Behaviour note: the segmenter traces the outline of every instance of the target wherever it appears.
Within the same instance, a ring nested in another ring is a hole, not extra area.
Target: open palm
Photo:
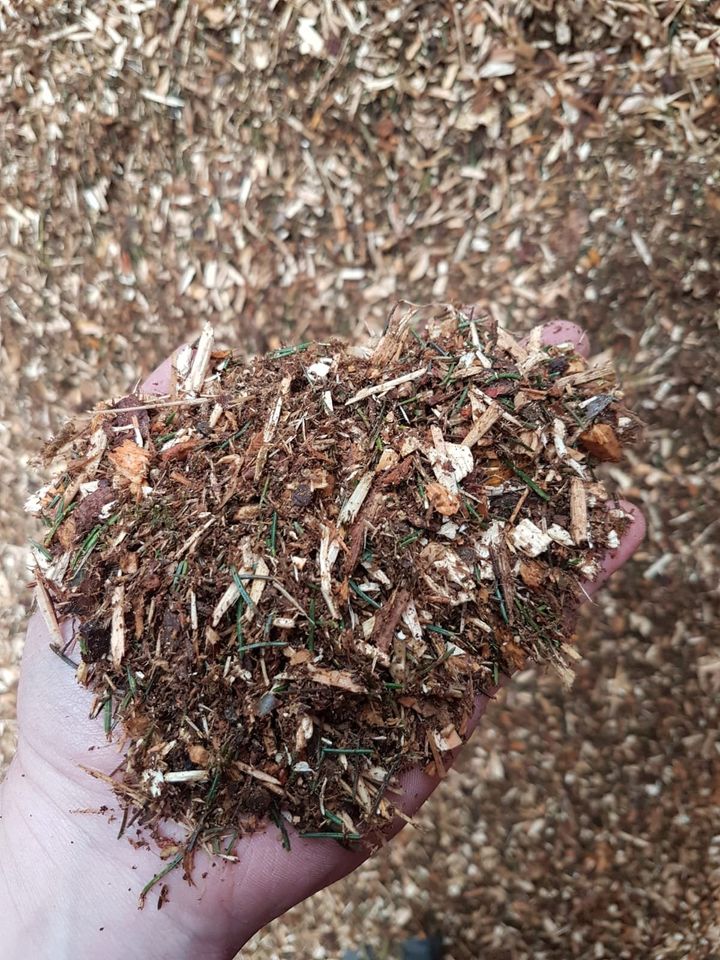
[[[137,910],[141,889],[164,865],[157,847],[118,841],[119,817],[113,818],[117,805],[108,783],[87,774],[88,768],[109,776],[119,764],[118,744],[106,740],[100,721],[88,719],[93,695],[77,683],[72,668],[49,652],[50,637],[37,613],[30,621],[22,669],[18,714],[20,737],[18,751],[0,795],[0,912],[6,902],[10,914],[8,956],[67,957],[179,958],[196,953],[209,960],[231,957],[257,930],[295,904],[355,869],[369,854],[369,849],[348,850],[333,841],[302,840],[291,832],[289,851],[283,848],[274,825],[237,842],[234,863],[198,852],[191,886],[177,870],[167,875],[168,902],[159,913],[154,909],[159,886],[144,911]],[[643,537],[645,523],[631,504],[622,504],[634,518],[618,549],[604,559],[603,579],[623,564]],[[411,816],[438,784],[419,769],[405,773],[400,807]],[[544,329],[545,343],[573,340],[579,352],[587,353],[587,337],[571,323],[554,323]],[[171,366],[166,361],[141,387],[145,393],[165,393]],[[479,697],[474,723],[481,717],[488,700]],[[169,841],[178,833],[173,824],[166,825]],[[395,834],[403,825],[399,818],[389,833]],[[62,629],[69,637],[72,625],[64,624]]]

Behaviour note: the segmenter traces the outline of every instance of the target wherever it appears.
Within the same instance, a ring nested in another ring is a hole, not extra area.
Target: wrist
[[[222,923],[214,925],[203,909],[201,888],[187,886],[178,869],[172,877],[170,899],[161,912],[157,911],[157,896],[142,910],[138,910],[138,892],[164,864],[153,850],[133,847],[125,840],[116,840],[118,822],[108,823],[108,812],[99,809],[113,800],[105,788],[78,791],[47,764],[38,773],[34,757],[32,775],[17,756],[0,788],[0,914],[3,918],[2,957],[12,960],[33,956],[34,960],[117,960],[180,960],[202,956],[211,960],[228,960],[237,950],[224,935]]]

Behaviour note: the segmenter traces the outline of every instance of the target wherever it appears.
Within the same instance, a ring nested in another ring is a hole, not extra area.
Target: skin
[[[116,838],[120,819],[109,822],[108,813],[117,807],[108,785],[87,775],[82,766],[109,773],[119,764],[118,745],[106,741],[101,722],[88,718],[92,695],[77,683],[72,670],[47,650],[51,639],[38,613],[30,619],[22,665],[18,704],[19,748],[0,791],[0,911],[3,933],[3,956],[13,960],[31,956],[37,960],[143,958],[176,960],[197,956],[212,960],[229,960],[257,930],[298,902],[353,871],[370,853],[364,849],[349,851],[332,841],[303,840],[291,835],[291,852],[284,851],[274,826],[237,842],[237,864],[197,855],[193,886],[185,883],[179,869],[168,875],[169,901],[159,913],[156,908],[159,886],[150,894],[145,910],[138,911],[138,896],[143,886],[164,864],[156,849],[138,848]],[[620,501],[633,520],[618,549],[605,556],[601,576],[587,587],[589,596],[630,557],[644,536],[645,522],[635,506]],[[418,769],[405,774],[402,808],[413,815],[439,783]],[[580,353],[589,354],[588,337],[575,325],[558,321],[543,329],[546,344],[572,340]],[[164,392],[170,371],[167,360],[141,387],[146,392]],[[478,699],[472,728],[480,721],[489,701],[484,696]],[[387,833],[393,837],[404,824],[398,820]]]

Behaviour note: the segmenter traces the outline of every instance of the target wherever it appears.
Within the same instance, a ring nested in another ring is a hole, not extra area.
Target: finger
[[[141,385],[140,390],[141,393],[153,395],[160,395],[165,394],[169,391],[172,377],[173,367],[173,362],[179,351],[189,345],[183,344],[169,357],[164,360],[148,377]]]
[[[541,329],[541,341],[545,346],[550,346],[568,342],[572,343],[577,353],[586,358],[590,355],[590,343],[588,334],[578,325],[569,321],[561,320],[556,320],[543,325]]]
[[[148,377],[141,385],[140,392],[144,394],[156,394],[161,395],[168,392],[170,385],[172,370],[172,365],[173,357],[169,357],[164,360]]]
[[[620,508],[631,517],[630,524],[621,536],[618,547],[607,552],[601,562],[601,569],[597,578],[584,586],[587,592],[591,597],[612,574],[618,570],[632,555],[645,537],[646,531],[646,521],[644,516],[637,506],[630,502],[621,499],[611,506]]]

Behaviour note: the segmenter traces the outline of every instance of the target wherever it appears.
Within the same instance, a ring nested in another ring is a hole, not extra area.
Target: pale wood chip
[[[265,560],[262,557],[258,559],[253,572],[256,577],[251,583],[249,594],[252,604],[248,606],[243,615],[243,619],[247,625],[253,620],[259,603],[267,583],[267,578],[270,572],[269,568]]]
[[[384,382],[371,387],[364,388],[352,397],[346,401],[345,405],[347,406],[365,399],[371,396],[385,394],[395,387],[407,382],[415,380],[422,376],[427,372],[427,368],[424,367],[412,372]]]
[[[441,430],[436,426],[432,426],[431,433],[434,447],[426,447],[423,451],[432,464],[437,481],[429,483],[425,489],[429,502],[439,514],[450,517],[460,509],[460,500],[458,482],[472,471],[474,463],[470,448],[462,444],[448,443],[444,440]]]
[[[215,333],[210,323],[206,323],[198,341],[190,371],[183,385],[184,393],[199,393],[204,383],[215,337]]]
[[[208,424],[211,429],[214,429],[223,413],[223,406],[219,403],[215,403],[208,419]]]
[[[128,484],[133,494],[139,495],[146,480],[150,457],[149,450],[138,446],[133,439],[127,438],[106,456],[113,463],[117,476],[121,482]]]
[[[264,428],[263,435],[263,444],[258,452],[255,466],[254,479],[257,484],[262,474],[267,458],[270,445],[272,442],[281,415],[284,398],[288,393],[292,380],[291,376],[285,376],[281,382],[279,389],[279,393],[276,399]]]
[[[194,769],[196,770],[175,771],[171,771],[163,773],[162,778],[166,783],[183,783],[202,782],[208,779],[208,770]]]
[[[437,480],[453,492],[457,491],[459,482],[473,470],[474,462],[472,454],[466,445],[446,442],[439,427],[431,426],[431,434],[434,447],[424,450],[433,467]]]
[[[291,381],[291,377],[287,376],[281,381],[279,394],[271,411],[264,429],[263,437],[263,441],[266,445],[272,442],[280,417],[284,398],[289,391]]]
[[[433,734],[436,744],[440,750],[445,752],[457,749],[462,745],[463,741],[453,724],[449,724],[440,731],[434,731]]]
[[[194,550],[200,540],[208,529],[214,524],[216,519],[215,517],[211,517],[206,523],[191,535],[180,548],[176,555],[178,559],[185,554],[191,554]]]
[[[526,516],[509,532],[508,537],[516,549],[520,550],[528,556],[533,557],[538,556],[546,550],[551,542],[551,538]]]
[[[384,667],[389,668],[391,662],[388,654],[381,651],[378,647],[371,643],[366,642],[362,640],[354,640],[355,648],[370,660],[379,663]]]
[[[582,479],[578,477],[572,479],[570,483],[570,533],[575,543],[580,544],[588,539],[588,524],[587,507],[586,486]]]
[[[565,664],[558,661],[553,661],[552,666],[555,671],[560,677],[562,683],[565,689],[570,689],[574,684],[576,677],[575,672]]]
[[[237,770],[265,784],[270,791],[283,796],[283,790],[280,781],[275,777],[249,765],[241,761],[235,761],[233,765]]]
[[[338,519],[339,525],[343,526],[353,522],[356,518],[364,502],[371,487],[374,475],[374,471],[368,471],[361,477],[352,493],[341,509]]]
[[[366,688],[357,681],[349,672],[341,670],[318,667],[310,663],[307,668],[309,674],[314,682],[355,693],[367,693]]]
[[[527,338],[527,349],[531,354],[540,350],[542,346],[545,329],[545,324],[538,324],[532,328]]]
[[[334,600],[332,590],[332,569],[339,553],[340,546],[337,538],[332,536],[330,528],[324,525],[321,529],[321,540],[318,555],[318,562],[321,584],[321,591],[332,617],[337,619],[339,615]]]
[[[450,492],[445,486],[438,482],[433,481],[426,486],[426,493],[428,500],[433,508],[439,513],[444,516],[451,516],[459,511],[461,503],[460,498],[457,493]]]
[[[64,646],[65,642],[57,620],[52,602],[42,580],[42,574],[38,568],[36,578],[36,587],[35,592],[38,608],[42,616],[49,633],[55,643],[60,647]]]
[[[591,367],[582,371],[569,374],[559,378],[555,381],[555,385],[561,387],[586,384],[597,380],[613,382],[615,378],[615,373],[613,364],[609,362],[595,367]]]
[[[524,346],[504,328],[498,326],[497,331],[497,344],[499,348],[508,352],[518,363],[527,360],[528,356],[528,352]]]
[[[415,305],[405,301],[399,301],[393,308],[388,319],[386,329],[375,347],[373,354],[373,361],[379,366],[385,366],[391,363],[399,357],[401,353],[417,311]]]
[[[406,606],[402,615],[402,621],[408,629],[414,641],[418,644],[423,644],[423,634],[415,601],[411,599]]]
[[[220,598],[213,612],[212,619],[212,626],[216,627],[220,622],[225,613],[235,604],[241,595],[240,591],[236,583],[233,580],[228,586]]]
[[[174,397],[177,393],[178,385],[186,382],[189,376],[192,364],[193,356],[193,352],[192,347],[188,344],[183,344],[175,353],[172,358],[171,365],[171,375],[168,394]]]
[[[558,458],[565,459],[567,452],[567,446],[565,441],[566,433],[566,427],[564,422],[558,418],[554,418],[553,423],[553,441]]]
[[[576,662],[582,660],[582,654],[574,647],[570,644],[564,642],[560,646],[561,653]]]
[[[110,647],[111,658],[113,666],[117,669],[121,666],[125,651],[125,642],[126,638],[124,609],[125,589],[124,584],[119,584],[112,593],[112,613]]]
[[[468,432],[462,442],[466,447],[471,448],[486,434],[502,415],[502,408],[497,404],[493,403],[480,415]]]

